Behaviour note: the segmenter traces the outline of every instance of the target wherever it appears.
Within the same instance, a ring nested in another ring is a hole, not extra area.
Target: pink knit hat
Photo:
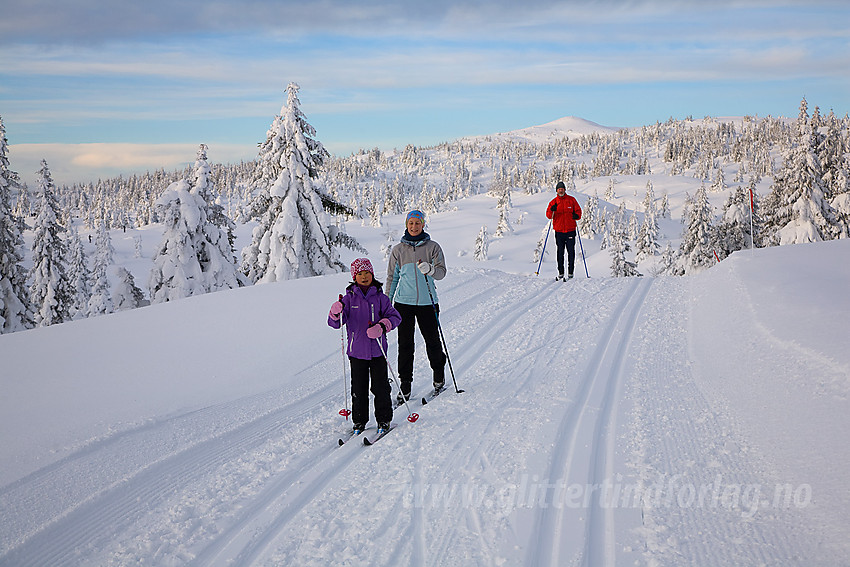
[[[362,271],[366,271],[371,272],[374,278],[374,271],[371,263],[368,258],[358,258],[353,261],[351,265],[351,271],[352,279],[356,278],[356,274]]]

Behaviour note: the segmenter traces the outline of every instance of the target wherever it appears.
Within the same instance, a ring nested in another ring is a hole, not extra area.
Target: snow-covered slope
[[[850,356],[844,343],[850,331],[850,241],[739,252],[697,277],[607,278],[610,256],[585,240],[590,277],[555,284],[551,256],[538,277],[530,258],[547,194],[514,199],[515,232],[491,244],[489,261],[474,262],[469,253],[479,226],[496,219],[495,200],[480,195],[430,219],[429,231],[445,248],[451,271],[439,286],[441,318],[458,386],[428,405],[411,404],[420,419],[409,424],[405,408],[397,410],[394,431],[370,449],[355,442],[338,448],[337,439],[350,425],[336,412],[345,405],[340,334],[325,325],[327,308],[349,279],[343,274],[256,286],[1,337],[0,460],[0,565],[684,565],[839,565],[850,555],[850,500],[844,478],[850,459],[844,432],[850,430]],[[400,236],[402,219],[386,217],[382,230],[350,224],[349,231],[375,253],[384,239]],[[418,356],[413,393],[425,394],[430,380],[423,353]]]
[[[542,143],[554,141],[563,138],[573,138],[594,133],[608,134],[616,132],[618,128],[603,126],[588,120],[572,116],[567,116],[548,123],[505,133],[494,134],[484,137],[469,138],[479,140],[486,138],[493,139],[505,139],[533,143]]]

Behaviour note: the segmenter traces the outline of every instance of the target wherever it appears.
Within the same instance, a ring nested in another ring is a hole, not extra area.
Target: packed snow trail
[[[652,280],[634,280],[612,315],[582,375],[580,389],[576,400],[563,415],[558,430],[558,441],[552,456],[548,478],[564,485],[599,486],[607,479],[612,478],[619,393],[623,379],[623,364],[640,309],[648,293]],[[527,564],[557,566],[574,563],[578,558],[586,565],[615,565],[615,550],[613,509],[593,505],[581,510],[564,508],[563,502],[551,502],[549,506],[542,508],[536,522],[537,545],[533,546]],[[586,533],[581,549],[570,549],[575,533]]]
[[[408,424],[403,407],[394,416],[395,430],[369,450],[356,442],[337,447],[337,438],[351,425],[338,416],[341,395],[338,335],[325,329],[299,371],[288,370],[286,344],[278,355],[283,387],[272,391],[182,413],[106,437],[0,489],[0,512],[16,521],[0,525],[0,565],[325,565],[437,565],[812,564],[839,564],[844,549],[818,535],[820,526],[803,510],[779,506],[755,512],[742,501],[681,502],[685,486],[766,486],[782,480],[702,393],[690,361],[693,337],[689,309],[694,293],[687,278],[579,278],[565,282],[485,270],[458,269],[440,283],[441,320],[461,394],[451,389],[418,410],[420,421]],[[417,348],[413,401],[431,389],[430,370],[421,343]],[[318,278],[310,283],[332,298],[338,281]],[[292,301],[280,284],[280,301]],[[638,486],[658,488],[642,494]]]

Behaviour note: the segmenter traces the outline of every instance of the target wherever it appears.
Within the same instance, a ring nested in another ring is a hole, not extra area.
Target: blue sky
[[[428,145],[465,136],[507,131],[545,123],[571,114],[608,126],[638,126],[669,118],[754,115],[796,116],[801,99],[842,116],[850,111],[850,8],[846,1],[684,1],[495,1],[285,0],[150,0],[145,2],[117,0],[0,0],[0,111],[11,148],[11,167],[31,183],[41,158],[46,158],[58,184],[164,167],[171,169],[193,160],[198,143],[208,144],[211,161],[230,162],[251,158],[285,99],[284,89],[291,80],[299,84],[302,109],[328,151],[342,156],[360,148]]]

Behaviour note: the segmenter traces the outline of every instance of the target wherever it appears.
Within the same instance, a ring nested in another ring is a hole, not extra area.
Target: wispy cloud
[[[355,136],[370,134],[363,147],[378,145],[379,131],[397,141],[401,123],[410,143],[433,139],[435,124],[447,128],[444,138],[532,125],[532,120],[550,121],[565,115],[593,112],[585,117],[604,124],[622,124],[626,109],[633,114],[626,122],[669,117],[682,99],[693,105],[686,113],[777,113],[766,102],[782,97],[782,107],[794,112],[801,96],[822,96],[842,114],[850,109],[850,9],[845,0],[718,0],[710,3],[694,0],[533,0],[453,1],[341,0],[153,0],[146,2],[123,0],[32,0],[5,3],[0,21],[0,110],[10,139],[19,142],[256,143],[283,102],[283,90],[290,80],[301,84],[304,109],[313,123],[322,123],[327,147],[348,146]],[[735,96],[718,96],[719,90],[732,88]],[[499,123],[481,123],[496,115]],[[633,104],[638,92],[643,104]]]
[[[153,171],[163,168],[169,172],[195,162],[198,144],[140,144],[118,143],[64,144],[10,144],[9,153],[13,167],[24,180],[32,180],[40,167],[41,160],[47,160],[53,177],[58,183],[68,184],[96,180],[89,177],[92,170],[102,171],[105,177]],[[215,162],[231,163],[256,158],[257,148],[249,145],[218,144],[210,146],[208,152],[209,158]]]

